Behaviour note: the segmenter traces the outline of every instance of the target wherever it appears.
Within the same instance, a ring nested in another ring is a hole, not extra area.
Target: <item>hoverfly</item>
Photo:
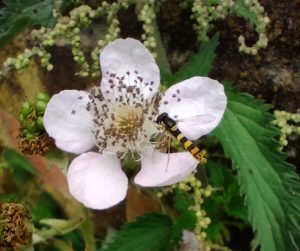
[[[199,148],[193,144],[190,140],[186,138],[178,128],[176,122],[171,118],[169,116],[166,112],[163,112],[157,117],[156,122],[157,124],[162,125],[163,125],[166,130],[170,133],[180,142],[184,149],[185,149],[190,152],[193,157],[201,163],[199,164],[205,164],[207,160],[206,159],[202,154]]]

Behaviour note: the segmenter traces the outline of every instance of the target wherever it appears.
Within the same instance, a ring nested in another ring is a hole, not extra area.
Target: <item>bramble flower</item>
[[[136,184],[147,187],[167,186],[179,182],[189,175],[197,167],[197,162],[189,152],[183,152],[166,154],[158,151],[154,139],[164,131],[155,123],[156,117],[163,112],[167,112],[169,116],[178,122],[178,127],[188,139],[194,140],[208,133],[217,126],[223,115],[227,101],[224,91],[223,86],[216,81],[205,77],[194,77],[172,86],[163,94],[159,93],[160,79],[159,69],[149,51],[137,40],[129,38],[116,40],[105,47],[100,56],[102,78],[100,87],[94,87],[89,91],[65,90],[53,96],[47,106],[44,117],[44,125],[48,134],[55,139],[56,146],[62,150],[80,155],[71,162],[67,175],[69,189],[72,195],[87,207],[97,209],[103,209],[113,206],[125,198],[128,185],[128,179],[121,167],[121,158],[128,153],[141,159],[141,169],[133,179]]]

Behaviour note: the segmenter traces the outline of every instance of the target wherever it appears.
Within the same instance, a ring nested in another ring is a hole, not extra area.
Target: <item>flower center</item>
[[[113,127],[117,128],[120,134],[125,134],[129,136],[135,134],[136,130],[142,126],[143,119],[142,118],[142,110],[141,108],[137,108],[130,106],[123,106],[118,109],[117,108],[114,114],[115,118],[113,122]]]
[[[99,152],[107,151],[119,154],[140,152],[145,146],[153,145],[152,136],[158,133],[158,128],[155,119],[158,114],[158,105],[160,98],[160,94],[152,89],[152,83],[148,84],[150,98],[145,96],[145,91],[143,87],[143,77],[137,76],[133,81],[134,85],[130,85],[131,81],[125,83],[125,76],[118,77],[115,73],[107,73],[108,77],[109,89],[102,90],[98,87],[93,87],[90,92],[89,96],[90,100],[86,108],[90,112],[93,117],[94,127],[93,132],[97,146],[99,147]],[[131,76],[129,71],[127,76]],[[138,74],[136,70],[135,74]]]

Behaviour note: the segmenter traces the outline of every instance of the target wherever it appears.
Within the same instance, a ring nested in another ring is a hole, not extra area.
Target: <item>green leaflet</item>
[[[215,34],[209,41],[202,43],[200,48],[198,52],[192,55],[189,61],[173,75],[165,74],[167,73],[162,73],[162,81],[167,83],[168,86],[192,77],[195,76],[207,76],[209,73],[212,66],[213,61],[216,55],[215,50],[219,43],[219,35]]]
[[[22,155],[16,151],[10,148],[5,147],[3,152],[3,156],[8,165],[9,169],[12,171],[15,182],[19,185],[21,185],[29,181],[36,175],[37,175],[37,172],[27,159],[27,158]]]
[[[172,235],[173,225],[172,221],[169,217],[165,215],[155,214],[146,214],[127,224],[119,231],[115,235],[112,242],[105,247],[99,251],[165,251],[172,250],[173,246],[172,241]]]
[[[271,126],[273,116],[266,111],[271,107],[256,99],[249,95],[241,93],[231,87],[227,87],[226,93],[228,98],[228,103],[227,108],[221,123],[213,133],[221,143],[227,156],[231,158],[238,174],[238,179],[248,210],[250,221],[257,234],[257,238],[261,246],[261,250],[270,251],[270,250],[289,251],[299,250],[300,244],[300,229],[299,225],[300,219],[300,185],[298,177],[293,167],[284,161],[285,155],[276,150],[279,145],[273,138],[279,135],[279,130]]]
[[[0,48],[4,46],[7,43],[15,36],[21,32],[27,27],[36,25],[49,26],[54,23],[54,19],[52,14],[53,8],[53,0],[7,0],[4,1],[5,7],[0,10]]]
[[[246,208],[243,204],[243,200],[239,193],[239,186],[237,181],[231,173],[226,167],[219,163],[211,160],[209,160],[206,167],[209,175],[209,183],[214,187],[218,188],[222,188],[222,191],[214,192],[211,199],[214,204],[215,208],[212,209],[215,211],[219,211],[221,210],[231,216],[242,220],[246,223],[248,222],[247,217],[247,213]],[[215,216],[211,216],[213,222]]]

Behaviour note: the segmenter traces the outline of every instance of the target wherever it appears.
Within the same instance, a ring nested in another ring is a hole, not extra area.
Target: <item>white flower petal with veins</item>
[[[87,207],[95,209],[104,209],[112,206],[118,203],[124,199],[126,195],[128,186],[128,180],[121,168],[120,161],[115,154],[100,154],[92,152],[82,154],[73,160],[69,167],[67,175],[69,190],[73,196]]]
[[[149,147],[142,152],[141,169],[135,177],[134,180],[135,183],[145,187],[157,187],[171,185],[176,183],[184,179],[190,175],[193,170],[197,167],[198,161],[194,159],[192,155],[188,152],[172,153],[168,154],[159,152],[153,148]]]
[[[205,77],[194,77],[172,86],[168,89],[160,102],[159,111],[160,113],[167,112],[171,118],[179,121],[177,125],[184,135],[191,140],[195,140],[210,132],[220,123],[226,107],[227,101],[223,86],[218,81]]]
[[[124,76],[124,83],[128,86],[138,86],[144,94],[144,99],[150,99],[158,90],[160,83],[160,76],[159,69],[148,49],[139,41],[131,38],[125,39],[118,39],[108,44],[103,50],[100,56],[100,62],[102,75],[101,86],[102,93],[107,96],[106,91],[110,91],[110,79],[116,76],[120,78]]]
[[[53,96],[47,105],[43,119],[44,126],[48,134],[55,139],[55,143],[57,147],[65,151],[78,154],[88,151],[95,145],[95,140],[92,132],[93,124],[91,115],[86,111],[86,107],[89,100],[87,92],[74,90],[65,90]]]

